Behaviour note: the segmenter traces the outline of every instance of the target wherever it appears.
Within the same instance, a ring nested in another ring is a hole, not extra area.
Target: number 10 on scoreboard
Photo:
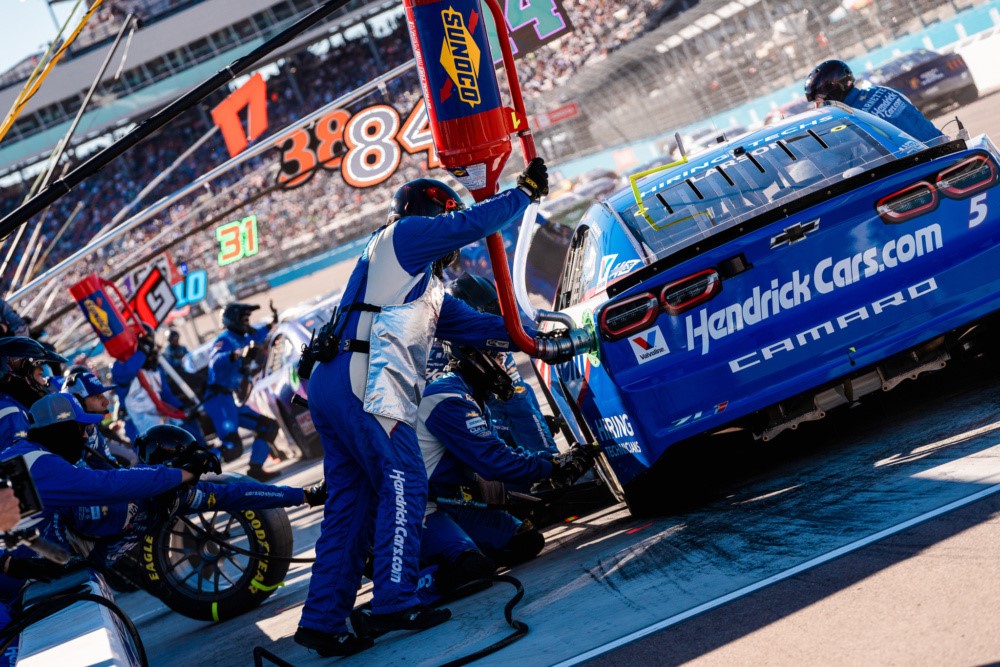
[[[224,224],[216,229],[216,236],[220,246],[218,261],[218,266],[224,266],[246,257],[256,255],[259,251],[256,216],[252,214],[240,220],[234,221]]]

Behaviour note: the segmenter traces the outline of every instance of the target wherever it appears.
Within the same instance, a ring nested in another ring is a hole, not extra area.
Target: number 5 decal
[[[986,201],[987,193],[981,193],[974,196],[970,199],[970,211],[969,228],[976,227],[986,219],[988,213],[988,209]]]

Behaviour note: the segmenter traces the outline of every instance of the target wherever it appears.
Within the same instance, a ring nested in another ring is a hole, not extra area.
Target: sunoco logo
[[[472,36],[480,16],[475,11],[471,12],[468,28],[461,13],[450,8],[441,12],[445,34],[442,48],[440,62],[448,74],[449,79],[441,90],[442,103],[452,95],[452,88],[456,88],[460,100],[474,107],[481,102],[478,79],[481,51]]]
[[[110,319],[107,311],[100,306],[101,298],[93,299],[89,298],[84,301],[84,307],[87,313],[88,318],[91,323],[98,331],[101,336],[107,339],[111,337],[113,333],[110,323]]]

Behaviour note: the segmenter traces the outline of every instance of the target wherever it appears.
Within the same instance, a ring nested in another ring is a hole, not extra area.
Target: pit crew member
[[[4,452],[4,459],[23,454],[43,505],[42,536],[67,550],[75,550],[95,564],[111,565],[131,550],[141,537],[176,506],[176,511],[184,513],[210,510],[236,510],[294,506],[305,503],[316,506],[325,500],[325,488],[321,485],[307,489],[266,485],[253,482],[218,484],[197,481],[201,474],[221,472],[219,460],[183,429],[170,425],[156,425],[140,435],[135,444],[141,459],[153,465],[124,469],[96,470],[73,464],[80,459],[87,441],[87,426],[100,420],[101,416],[85,412],[73,396],[66,394],[51,394],[35,403],[29,413],[31,424],[27,438]]]
[[[28,409],[40,398],[50,392],[49,386],[38,381],[35,371],[37,365],[49,362],[66,363],[66,359],[55,353],[48,350],[35,340],[27,337],[13,336],[0,338],[0,453],[19,439],[26,437],[28,428]]]
[[[439,180],[419,179],[401,186],[392,198],[387,224],[373,233],[348,282],[338,314],[320,332],[304,357],[318,361],[312,373],[300,371],[300,376],[309,377],[309,408],[324,448],[324,471],[329,490],[309,591],[294,640],[324,656],[354,654],[373,645],[372,639],[348,633],[346,621],[353,607],[369,544],[374,543],[374,592],[372,622],[374,631],[429,628],[450,619],[450,611],[422,606],[417,591],[421,525],[427,498],[427,478],[414,430],[430,344],[435,336],[464,344],[509,349],[512,344],[500,318],[477,312],[445,292],[441,274],[459,248],[498,230],[521,215],[530,202],[547,193],[547,174],[543,161],[535,159],[518,178],[518,187],[494,196],[466,210],[458,194]]]
[[[272,322],[256,328],[249,325],[250,314],[260,306],[233,302],[224,307],[221,319],[225,330],[216,338],[209,362],[207,382],[203,407],[213,424],[221,445],[222,458],[226,461],[236,460],[243,453],[243,444],[238,432],[239,426],[255,432],[247,475],[259,481],[268,481],[278,476],[278,472],[267,472],[262,469],[270,451],[270,447],[279,432],[278,422],[256,412],[246,405],[238,406],[233,396],[249,378],[252,355],[277,321],[277,311],[272,308],[274,316]]]
[[[905,96],[891,88],[880,86],[871,86],[863,90],[855,87],[855,77],[849,66],[841,60],[828,60],[819,64],[808,76],[805,83],[805,95],[808,101],[821,103],[826,100],[832,100],[874,115],[887,121],[919,141],[926,142],[944,136]]]
[[[514,395],[516,386],[503,364],[494,354],[473,349],[450,347],[449,372],[427,385],[418,410],[417,434],[429,481],[429,498],[422,545],[422,562],[437,565],[434,593],[443,594],[468,581],[492,575],[498,565],[511,566],[534,558],[544,546],[544,537],[527,522],[522,522],[502,509],[488,506],[482,501],[493,500],[479,491],[485,484],[503,483],[528,488],[534,482],[549,478],[554,487],[566,486],[584,474],[593,464],[593,456],[578,446],[562,456],[553,457],[548,452],[527,452],[509,447],[492,428],[487,402],[492,398],[504,402]]]
[[[531,452],[541,452],[558,453],[552,433],[542,413],[535,392],[520,374],[513,353],[508,352],[498,356],[513,382],[514,388],[513,393],[507,400],[502,400],[492,393],[486,399],[493,425],[508,444],[513,444]],[[451,293],[479,311],[500,315],[500,306],[495,286],[488,279],[471,274],[464,274],[449,286]]]

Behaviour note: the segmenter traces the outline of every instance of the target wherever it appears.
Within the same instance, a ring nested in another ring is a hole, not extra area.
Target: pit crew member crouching
[[[124,469],[96,470],[72,464],[81,458],[88,440],[87,426],[100,420],[103,416],[85,412],[73,396],[66,394],[52,394],[37,401],[29,412],[30,427],[27,438],[3,452],[4,459],[23,454],[44,507],[42,536],[51,542],[86,557],[92,563],[109,567],[133,548],[147,531],[165,518],[174,504],[178,513],[194,513],[207,510],[237,510],[322,504],[326,496],[324,484],[307,489],[267,485],[254,482],[219,484],[197,481],[202,474],[220,472],[221,466],[214,454],[200,446],[187,431],[171,425],[154,426],[136,439],[136,445],[140,458],[147,463],[169,463]]]
[[[444,595],[463,583],[492,575],[498,565],[511,566],[534,558],[544,546],[544,537],[528,522],[523,522],[501,509],[496,509],[476,500],[476,490],[487,480],[526,488],[538,480],[549,479],[555,487],[572,483],[589,469],[593,462],[592,456],[580,447],[556,458],[544,452],[527,452],[509,447],[492,428],[486,401],[492,397],[507,401],[513,395],[515,386],[503,363],[492,354],[469,348],[449,349],[452,360],[446,373],[426,387],[418,412],[417,435],[429,482],[429,498],[422,542],[421,560],[424,565],[438,564],[434,586],[428,595]]]

